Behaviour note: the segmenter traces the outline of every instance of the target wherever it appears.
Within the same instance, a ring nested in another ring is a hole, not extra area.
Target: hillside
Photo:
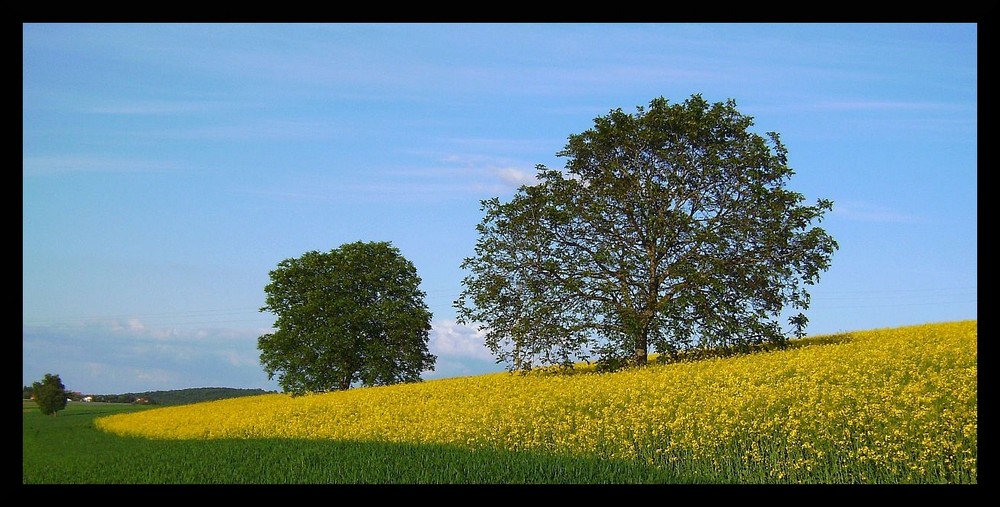
[[[295,397],[277,394],[113,415],[95,420],[95,427],[117,435],[164,439],[277,439],[391,443],[402,445],[444,445],[474,451],[502,450],[645,463],[666,470],[693,470],[699,480],[737,482],[975,482],[977,461],[977,321],[962,321],[853,332],[805,339],[789,349],[651,365],[647,368],[610,373],[516,375],[497,373]]]
[[[141,403],[161,405],[180,405],[248,396],[252,396],[271,393],[261,389],[246,389],[215,387],[203,387],[174,390],[104,395],[92,395],[92,401],[101,402],[124,403]]]

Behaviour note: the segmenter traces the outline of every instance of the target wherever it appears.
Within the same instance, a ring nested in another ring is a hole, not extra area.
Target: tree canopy
[[[646,364],[649,351],[670,355],[692,346],[739,347],[767,342],[783,345],[790,334],[803,337],[808,318],[800,311],[809,308],[808,285],[813,285],[830,265],[837,243],[821,228],[814,226],[833,205],[823,198],[808,206],[803,195],[785,188],[794,171],[787,164],[787,151],[776,132],[762,136],[749,131],[754,119],[739,112],[733,100],[712,104],[695,94],[682,103],[673,104],[661,96],[632,114],[616,109],[595,119],[593,127],[573,136],[557,155],[568,158],[564,171],[536,165],[538,184],[522,186],[508,203],[495,198],[482,201],[483,217],[474,256],[464,259],[464,289],[455,304],[460,322],[479,325],[498,362],[508,362],[511,369],[528,369],[535,365],[565,365],[595,357],[603,368]],[[789,330],[780,323],[786,317]]]
[[[65,409],[67,402],[68,394],[63,383],[58,375],[46,373],[40,382],[34,382],[32,386],[32,391],[35,401],[43,415],[57,415],[58,411]]]
[[[260,310],[275,314],[274,332],[258,337],[261,362],[270,379],[277,375],[282,390],[296,394],[348,389],[355,384],[370,386],[419,381],[421,372],[433,369],[436,358],[428,352],[427,346],[431,315],[424,301],[425,293],[418,288],[421,281],[413,264],[388,242],[354,242],[325,253],[310,251],[300,257],[283,260],[270,274],[270,283],[265,287],[266,303]]]

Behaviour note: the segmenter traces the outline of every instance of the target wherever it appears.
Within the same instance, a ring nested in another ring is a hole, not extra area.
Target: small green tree
[[[298,258],[284,260],[270,274],[271,282],[265,287],[266,305],[260,309],[275,314],[274,332],[259,337],[260,360],[270,379],[276,375],[283,391],[298,394],[348,389],[355,384],[370,386],[420,381],[421,371],[433,370],[435,357],[427,351],[431,314],[424,302],[425,293],[419,289],[420,279],[413,264],[388,242],[354,242],[325,253],[310,251]]]
[[[67,404],[67,392],[59,376],[46,373],[42,381],[33,383],[32,389],[36,403],[39,407],[40,411],[45,415],[57,415],[57,412],[64,409]]]

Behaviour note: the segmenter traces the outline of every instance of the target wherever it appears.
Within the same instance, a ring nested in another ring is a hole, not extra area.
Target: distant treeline
[[[134,393],[95,395],[86,395],[75,392],[67,393],[70,400],[74,401],[116,403],[150,404],[159,405],[179,405],[224,399],[272,393],[276,391],[267,391],[260,389],[246,389],[215,387],[206,387],[204,388],[192,388],[177,390]],[[24,394],[25,399],[31,399],[31,388],[25,385]]]
[[[163,391],[157,391],[138,393],[130,393],[115,395],[94,395],[91,401],[97,402],[101,401],[115,403],[140,403],[163,405],[178,405],[232,398],[265,394],[269,392],[261,389],[244,389],[212,387]]]

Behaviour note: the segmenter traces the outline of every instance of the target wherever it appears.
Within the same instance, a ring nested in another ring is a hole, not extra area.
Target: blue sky
[[[100,394],[206,387],[279,389],[260,366],[257,336],[270,331],[274,316],[260,312],[269,273],[282,260],[356,241],[390,241],[418,270],[434,320],[428,348],[439,357],[428,379],[500,371],[476,330],[456,324],[453,303],[462,289],[462,259],[473,254],[482,198],[510,198],[519,185],[532,182],[535,164],[563,167],[557,155],[569,135],[591,128],[594,118],[619,107],[630,112],[660,95],[677,103],[697,93],[714,102],[734,99],[740,112],[755,118],[754,132],[779,131],[796,173],[788,185],[809,199],[831,198],[835,208],[821,224],[841,245],[813,293],[809,335],[977,318],[977,24],[906,24],[57,24],[23,24],[22,281],[23,381],[27,386],[51,372],[59,375],[69,390]]]

